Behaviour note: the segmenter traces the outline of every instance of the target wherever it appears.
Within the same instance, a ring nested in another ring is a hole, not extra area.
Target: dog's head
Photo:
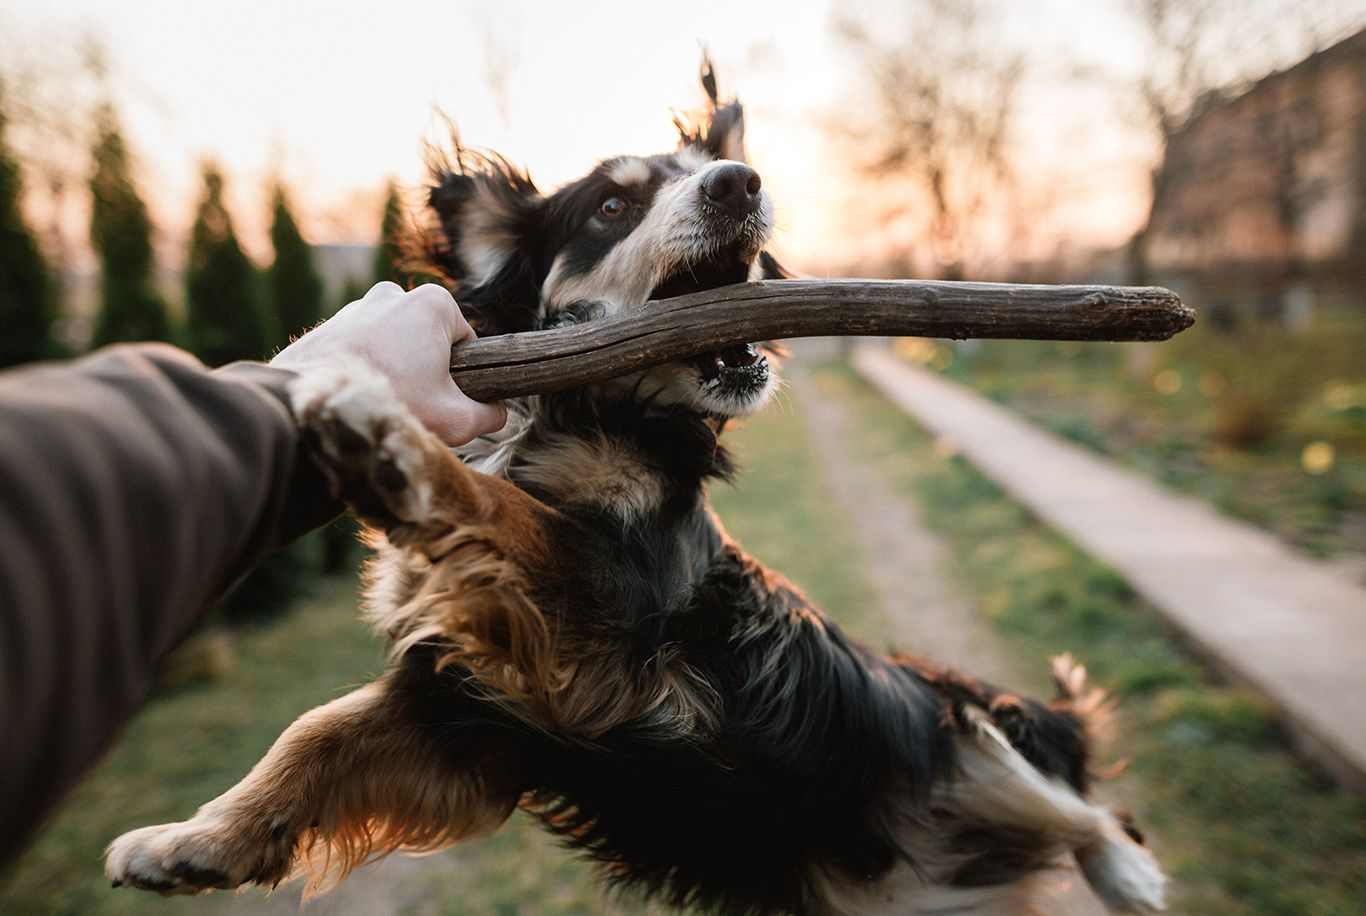
[[[434,220],[426,242],[426,259],[452,284],[463,311],[482,335],[543,328],[590,315],[614,314],[659,299],[780,273],[780,268],[762,250],[774,232],[773,206],[758,173],[743,160],[743,110],[737,101],[719,105],[709,65],[702,75],[712,106],[695,124],[679,120],[680,146],[671,153],[649,156],[622,156],[603,161],[585,176],[547,195],[540,192],[527,174],[496,154],[472,152],[460,146],[434,163],[428,202]],[[762,347],[742,345],[680,363],[666,365],[624,381],[644,399],[721,416],[746,414],[764,403],[777,381]]]

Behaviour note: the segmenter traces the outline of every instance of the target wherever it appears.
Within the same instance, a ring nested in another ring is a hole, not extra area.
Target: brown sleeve
[[[43,365],[0,374],[0,753],[0,865],[14,856],[58,797],[95,761],[150,692],[158,663],[227,588],[268,551],[339,512],[304,452],[284,395],[291,373],[245,362],[211,372],[183,352],[161,345],[110,347],[72,364]]]

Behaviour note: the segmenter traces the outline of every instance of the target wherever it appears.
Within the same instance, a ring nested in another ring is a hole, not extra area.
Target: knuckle
[[[366,298],[385,295],[402,294],[404,290],[396,283],[389,280],[383,280],[373,285],[366,295]]]
[[[455,305],[454,297],[445,287],[432,283],[425,283],[408,292],[407,297],[413,301],[432,307],[451,307]]]

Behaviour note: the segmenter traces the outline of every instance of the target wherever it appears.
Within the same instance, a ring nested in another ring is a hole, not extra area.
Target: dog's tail
[[[1143,845],[1143,838],[1129,811],[1113,811],[1113,819],[1107,819],[1096,840],[1076,851],[1077,862],[1088,882],[1110,911],[1121,913],[1156,913],[1165,910],[1164,891],[1166,880],[1152,855]],[[1049,707],[1074,719],[1081,728],[1086,740],[1089,776],[1098,779],[1109,778],[1122,770],[1127,760],[1098,770],[1092,761],[1108,747],[1112,737],[1115,702],[1102,689],[1088,685],[1086,669],[1068,653],[1053,658],[1052,674],[1057,694]]]

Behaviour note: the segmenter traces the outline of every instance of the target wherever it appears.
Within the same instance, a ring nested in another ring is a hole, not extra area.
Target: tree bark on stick
[[[488,337],[459,344],[452,349],[452,374],[462,390],[479,401],[548,393],[599,381],[748,342],[815,336],[915,336],[959,339],[999,338],[1093,341],[1150,341],[1166,339],[1193,324],[1194,312],[1169,290],[1157,287],[1057,286],[913,280],[774,280],[738,284],[647,304],[616,315],[565,328]]]

